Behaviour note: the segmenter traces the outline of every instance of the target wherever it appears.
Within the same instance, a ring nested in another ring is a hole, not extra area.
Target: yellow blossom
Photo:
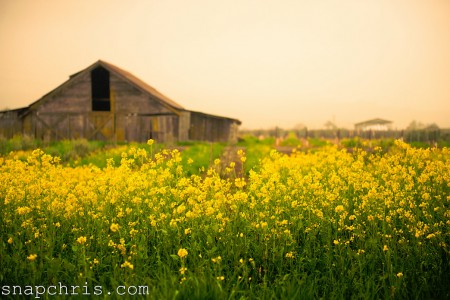
[[[177,253],[180,258],[184,258],[188,255],[188,251],[186,249],[182,248],[181,247],[178,251],[178,253]]]
[[[77,238],[77,240],[76,240],[79,244],[83,244],[86,243],[87,239],[85,236],[80,236],[82,237]]]
[[[110,229],[113,233],[114,232],[118,231],[120,227],[119,224],[115,223],[112,223],[110,227]]]
[[[345,210],[343,205],[338,205],[337,207],[336,205],[335,212],[337,213],[341,212]]]
[[[219,257],[213,258],[211,259],[213,263],[220,263],[222,259],[221,256],[217,256]]]
[[[285,257],[288,258],[292,258],[290,259],[294,258],[294,255],[292,251],[287,253],[286,253]]]
[[[34,261],[37,257],[39,255],[35,254],[31,254],[26,258],[30,261]]]
[[[121,266],[121,268],[125,268],[134,269],[133,263],[132,265],[129,261],[125,261]]]
[[[435,237],[435,234],[433,233],[429,234],[428,234],[426,238],[429,239],[433,239],[431,238]]]

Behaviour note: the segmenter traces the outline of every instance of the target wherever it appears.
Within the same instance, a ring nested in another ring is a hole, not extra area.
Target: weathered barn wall
[[[189,139],[194,140],[201,140],[215,142],[233,142],[237,141],[237,135],[238,121],[233,119],[223,118],[196,112],[191,112],[191,123],[189,135]]]
[[[178,141],[188,141],[190,137],[189,136],[191,124],[191,112],[187,111],[181,111],[179,117],[179,124],[178,137]]]
[[[110,73],[110,80],[112,96],[115,108],[115,111],[123,113],[135,113],[150,114],[173,113],[173,111],[168,109],[159,102],[156,98],[149,95],[113,73]]]
[[[80,74],[71,80],[65,83],[50,93],[44,96],[42,100],[31,105],[31,109],[39,113],[54,112],[62,112],[66,113],[81,112],[87,112],[91,111],[91,96],[90,79],[89,74]]]
[[[4,111],[0,112],[0,137],[8,138],[12,138],[14,136],[22,133],[23,128],[22,123],[19,116],[23,111],[23,109],[16,109],[18,110],[14,110]]]

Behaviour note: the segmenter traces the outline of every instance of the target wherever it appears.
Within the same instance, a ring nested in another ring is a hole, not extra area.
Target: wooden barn
[[[70,76],[68,80],[38,100],[27,107],[18,109],[0,112],[0,136],[9,138],[17,134],[29,135],[44,140],[54,140],[84,138],[92,140],[127,141],[133,141],[144,142],[151,138],[161,142],[168,142],[192,140],[218,142],[233,142],[237,140],[238,127],[242,123],[236,119],[187,110],[152,87],[128,72],[109,63],[100,60],[85,69]]]

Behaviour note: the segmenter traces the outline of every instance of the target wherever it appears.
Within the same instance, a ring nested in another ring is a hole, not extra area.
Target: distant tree
[[[298,123],[292,128],[295,130],[303,130],[307,128],[308,127],[304,124],[302,123]]]
[[[327,121],[324,125],[327,130],[336,130],[338,127],[331,121]]]
[[[424,129],[430,131],[435,131],[440,129],[439,126],[435,123],[430,123],[432,124],[428,124]]]
[[[422,129],[426,127],[425,124],[422,123],[415,120],[414,120],[407,126],[406,130],[418,130]]]

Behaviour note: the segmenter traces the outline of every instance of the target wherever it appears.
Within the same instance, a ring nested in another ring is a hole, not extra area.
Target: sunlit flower
[[[178,251],[178,253],[177,253],[180,258],[184,258],[188,255],[188,251],[186,249],[182,248],[181,247]]]
[[[26,258],[30,261],[34,261],[37,257],[39,255],[35,254],[31,254]]]
[[[341,212],[345,210],[343,205],[338,205],[337,207],[336,205],[335,212],[337,213]]]
[[[121,268],[125,268],[134,269],[133,263],[132,265],[129,261],[125,261],[122,265],[121,263]]]
[[[219,257],[213,258],[211,259],[213,263],[220,263],[222,259],[221,256],[217,256]]]
[[[114,232],[118,231],[120,227],[119,224],[115,223],[113,223],[110,225],[110,229],[113,233]]]
[[[77,243],[82,244],[86,243],[87,239],[85,236],[82,236],[76,239]]]
[[[285,257],[288,258],[292,258],[290,259],[294,258],[294,255],[292,251],[287,253],[286,253]]]

